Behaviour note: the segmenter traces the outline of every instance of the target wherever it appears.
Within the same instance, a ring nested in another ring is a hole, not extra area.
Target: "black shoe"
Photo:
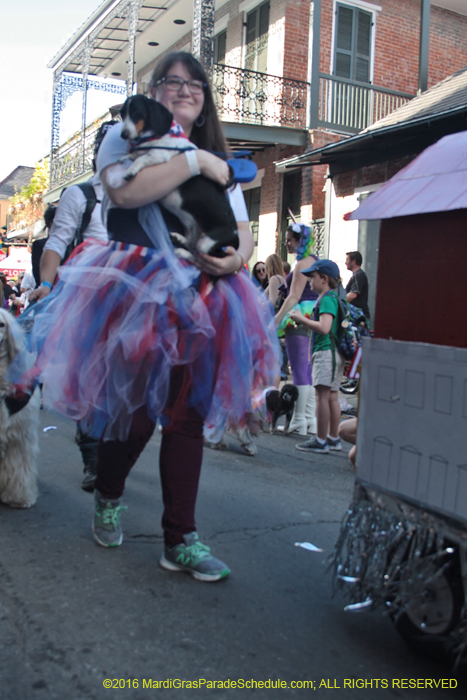
[[[94,492],[96,477],[97,479],[97,474],[95,469],[89,465],[85,465],[84,470],[84,477],[80,487],[87,492],[92,493]]]

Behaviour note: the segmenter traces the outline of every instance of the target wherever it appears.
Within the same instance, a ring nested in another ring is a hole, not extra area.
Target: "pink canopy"
[[[444,137],[435,144],[429,147],[361,204],[361,206],[345,218],[353,220],[374,220],[426,213],[447,211],[467,208],[467,130]]]

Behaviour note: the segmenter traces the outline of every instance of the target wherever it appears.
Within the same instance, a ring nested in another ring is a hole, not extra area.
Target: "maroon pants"
[[[183,535],[196,530],[195,521],[195,507],[202,461],[203,445],[203,419],[195,409],[184,408],[183,417],[175,422],[175,427],[164,429],[160,452],[160,471],[164,510],[162,520],[165,544],[171,546],[181,543]],[[142,407],[133,414],[129,435],[127,441],[99,441],[96,488],[106,499],[119,499],[124,490],[126,478],[154,431],[154,424],[147,414],[146,407]],[[175,372],[172,378],[169,405],[175,403],[182,373]]]

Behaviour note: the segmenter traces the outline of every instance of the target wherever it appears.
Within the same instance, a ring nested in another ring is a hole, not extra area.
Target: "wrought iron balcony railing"
[[[311,124],[312,128],[319,126],[336,129],[348,133],[357,133],[396,110],[415,96],[413,95],[376,86],[357,82],[320,73],[319,88],[319,99],[318,120],[317,124]]]
[[[50,168],[50,188],[52,189],[64,185],[83,174],[92,170],[93,149],[95,136],[102,122],[110,119],[110,114],[108,113],[86,127],[84,153],[83,152],[83,136],[80,131],[54,151]]]
[[[213,91],[215,104],[222,121],[245,124],[303,129],[321,126],[345,133],[357,133],[390,113],[414,97],[405,93],[322,74],[319,80],[319,94],[311,85],[311,99],[318,99],[318,109],[310,110],[317,115],[316,123],[311,123],[308,109],[310,84],[239,68],[215,64],[213,70]],[[83,149],[82,133],[78,133],[71,139],[54,151],[51,164],[51,189],[66,184],[91,169],[92,165],[94,136],[102,121],[109,119],[111,115],[107,114],[86,128],[84,154]]]
[[[288,79],[248,70],[215,64],[213,71],[213,91],[215,103],[221,120],[247,124],[292,127],[303,129],[307,127],[307,103],[309,87],[308,83]],[[102,122],[111,117],[107,114],[86,128],[84,159],[83,157],[82,134],[78,133],[54,151],[51,166],[51,189],[65,184],[91,169],[92,163],[94,135]]]
[[[289,127],[303,129],[307,128],[308,112],[307,108],[309,89],[309,83],[280,77],[245,69],[215,64],[212,77],[214,97],[215,102],[221,121],[257,125]]]

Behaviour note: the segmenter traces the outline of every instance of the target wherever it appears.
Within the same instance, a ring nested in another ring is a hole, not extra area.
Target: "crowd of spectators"
[[[287,228],[285,241],[288,254],[297,256],[297,260],[291,272],[290,265],[275,254],[268,256],[265,262],[259,261],[253,266],[252,279],[274,308],[282,352],[281,381],[288,381],[290,375],[299,392],[292,419],[287,430],[288,434],[311,435],[310,439],[296,445],[297,449],[310,452],[326,453],[330,450],[341,450],[341,439],[354,444],[350,454],[351,461],[355,464],[356,418],[341,424],[341,412],[338,395],[344,369],[344,359],[335,348],[335,339],[338,333],[338,299],[360,308],[369,320],[368,279],[362,268],[362,255],[358,250],[346,253],[345,266],[352,274],[344,290],[338,265],[331,260],[319,260],[313,252],[312,230],[302,224],[294,223]]]

